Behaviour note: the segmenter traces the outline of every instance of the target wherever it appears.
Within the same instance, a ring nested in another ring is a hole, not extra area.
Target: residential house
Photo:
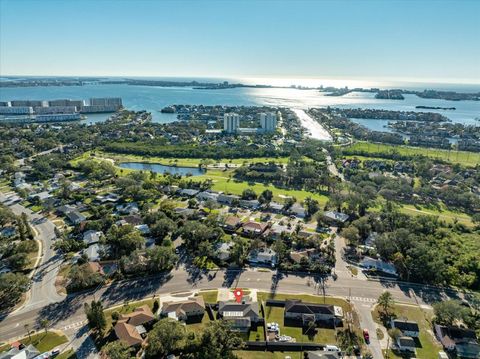
[[[275,267],[277,263],[277,255],[275,251],[269,248],[260,248],[262,249],[254,250],[249,253],[248,260],[251,264],[258,265],[269,265],[273,267]]]
[[[282,213],[284,208],[283,204],[281,204],[277,202],[270,202],[268,205],[267,211],[269,211],[275,213]]]
[[[413,321],[404,320],[400,319],[392,319],[391,322],[391,328],[395,328],[400,330],[403,336],[405,336],[415,338],[419,337],[419,327],[417,323]]]
[[[333,224],[344,224],[349,219],[349,215],[340,212],[332,211],[325,211],[323,215],[324,219],[328,222],[332,223]]]
[[[248,209],[255,209],[259,207],[260,206],[260,202],[257,200],[244,200],[240,199],[239,202],[240,207]]]
[[[104,195],[100,195],[96,196],[96,200],[101,203],[114,203],[118,202],[121,198],[121,196],[117,194],[111,192]]]
[[[309,248],[301,251],[291,251],[289,255],[292,261],[298,264],[299,264],[304,260],[315,260],[319,258],[320,254],[317,249],[313,248]]]
[[[172,301],[164,302],[161,311],[161,315],[178,320],[186,321],[191,318],[204,316],[205,310],[205,305],[204,300],[202,296],[198,296],[196,297],[192,297],[182,301]]]
[[[31,199],[36,198],[41,202],[44,202],[49,199],[53,197],[54,196],[49,193],[50,192],[45,191],[41,192],[29,195],[30,200]]]
[[[213,192],[213,191],[212,191],[209,190],[198,193],[196,196],[197,199],[202,202],[204,201],[208,201],[208,200],[217,202],[219,194],[217,192]]]
[[[89,230],[83,233],[83,242],[88,246],[94,244],[99,243],[100,239],[103,235],[103,232],[99,231]]]
[[[143,220],[141,216],[136,214],[134,215],[128,215],[122,218],[128,224],[133,226],[137,226],[143,224]]]
[[[236,195],[219,194],[218,199],[217,197],[217,202],[224,205],[232,205],[232,202],[241,200],[240,199],[240,197]]]
[[[230,255],[232,247],[233,249],[234,243],[232,242],[219,242],[215,247],[216,253],[216,257],[220,260],[225,261],[229,259],[231,254]]]
[[[65,216],[70,212],[76,210],[76,207],[69,205],[64,205],[57,207],[55,210],[57,214]]]
[[[324,322],[332,321],[339,322],[343,317],[343,309],[337,306],[311,303],[305,303],[300,300],[286,300],[285,303],[284,319],[302,320],[303,325],[310,321],[317,322],[323,321]]]
[[[192,198],[196,196],[200,191],[195,189],[181,189],[178,193],[181,197],[190,198]]]
[[[455,327],[454,326],[448,327],[439,325],[435,325],[434,329],[437,338],[441,343],[444,349],[448,351],[453,352],[460,358],[477,359],[480,355],[480,346],[477,339],[475,331],[470,329]]]
[[[21,349],[20,350],[20,346],[18,347],[13,347],[9,350],[0,354],[0,359],[33,359],[40,355],[40,352],[31,344]]]
[[[398,276],[395,266],[391,263],[385,262],[379,259],[375,259],[370,257],[365,257],[360,261],[359,265],[366,270],[372,271],[370,270],[372,270],[380,272],[384,274],[390,275],[393,276]]]
[[[242,231],[244,235],[246,235],[250,237],[257,237],[263,234],[264,232],[268,227],[268,223],[262,223],[253,221],[249,221],[242,224]]]
[[[149,226],[146,224],[138,224],[140,225],[136,225],[134,228],[140,232],[144,235],[148,235],[150,232]]]
[[[280,238],[282,234],[291,234],[294,230],[290,227],[278,224],[279,223],[274,223],[270,228],[265,231],[264,236],[272,239],[276,239]]]
[[[232,325],[232,329],[237,331],[244,332],[248,332],[253,324],[256,324],[260,319],[259,311],[259,307],[257,302],[244,301],[240,303],[233,301],[220,301],[218,308],[218,314],[223,320],[227,320]]]
[[[129,346],[137,346],[141,345],[146,334],[146,330],[144,326],[145,325],[152,323],[155,318],[148,305],[145,305],[135,309],[132,313],[126,314],[121,314],[114,328],[115,333],[118,339]]]
[[[241,220],[239,217],[233,216],[227,216],[222,224],[222,226],[224,230],[229,232],[233,232],[237,230],[241,224]]]
[[[396,339],[396,344],[399,350],[399,351],[406,352],[415,353],[416,347],[415,340],[410,337],[405,336],[401,336]]]
[[[94,262],[100,261],[102,256],[102,253],[105,252],[107,247],[98,243],[95,243],[88,246],[88,247],[83,250],[83,255],[84,253],[87,257],[89,261]]]
[[[86,220],[86,217],[77,210],[76,209],[66,213],[67,220],[68,219],[72,224],[77,225]]]
[[[117,205],[115,208],[118,213],[123,214],[133,215],[139,213],[140,211],[137,203],[135,202],[130,202],[132,203],[128,203]]]
[[[306,217],[306,211],[304,207],[297,203],[295,203],[290,207],[289,212],[290,213],[296,217],[302,219]]]

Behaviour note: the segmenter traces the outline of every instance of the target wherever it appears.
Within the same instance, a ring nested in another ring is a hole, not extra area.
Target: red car
[[[368,345],[369,341],[369,333],[367,329],[364,329],[363,332],[363,336],[365,340],[365,341]]]

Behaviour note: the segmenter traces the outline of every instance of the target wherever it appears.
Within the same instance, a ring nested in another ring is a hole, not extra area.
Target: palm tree
[[[40,326],[45,330],[45,334],[47,334],[47,330],[50,324],[50,321],[47,319],[41,319],[40,322]]]
[[[378,304],[382,309],[383,314],[388,318],[391,314],[390,314],[392,309],[393,309],[394,302],[392,294],[388,291],[384,291],[379,297],[377,301]]]
[[[29,328],[29,324],[24,324],[24,327],[27,332],[28,338],[29,336],[29,340],[30,344],[32,342],[31,337],[31,336]]]

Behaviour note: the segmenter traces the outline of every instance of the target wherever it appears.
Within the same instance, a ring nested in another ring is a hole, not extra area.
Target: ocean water
[[[473,124],[479,123],[474,119],[480,118],[480,101],[451,101],[423,99],[413,95],[406,95],[404,100],[376,100],[373,93],[365,93],[355,92],[339,97],[328,96],[316,90],[302,90],[290,88],[242,88],[207,90],[197,90],[187,87],[163,87],[119,85],[91,85],[82,86],[44,87],[0,88],[0,101],[6,101],[20,99],[47,100],[66,98],[75,99],[88,99],[92,97],[121,97],[126,108],[133,110],[145,110],[152,113],[154,122],[164,123],[176,120],[176,114],[163,114],[159,111],[166,106],[176,104],[189,104],[245,106],[266,105],[288,107],[302,109],[331,106],[337,107],[360,108],[370,108],[407,111],[427,111],[438,112],[450,118],[454,123]],[[428,110],[414,109],[419,105],[437,107],[456,107],[456,111]],[[109,115],[103,114],[90,114],[85,121],[89,123],[105,120]],[[378,129],[380,124],[373,120],[366,120],[361,123],[373,129]],[[426,85],[418,85],[418,89],[434,87]],[[469,86],[468,91],[475,91],[475,87]]]

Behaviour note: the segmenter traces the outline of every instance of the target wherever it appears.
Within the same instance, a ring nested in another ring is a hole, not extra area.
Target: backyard
[[[441,346],[436,342],[432,330],[431,320],[433,316],[433,311],[421,308],[411,305],[403,305],[395,304],[393,309],[394,315],[398,318],[405,318],[405,319],[417,322],[420,330],[419,342],[417,342],[416,355],[417,358],[428,359],[438,359],[438,353],[441,349]],[[380,316],[378,307],[371,313],[375,321],[376,322],[383,325]],[[389,358],[405,358],[394,351],[389,350]]]

